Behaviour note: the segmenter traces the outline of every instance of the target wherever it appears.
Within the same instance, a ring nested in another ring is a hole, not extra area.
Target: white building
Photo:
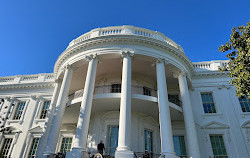
[[[115,156],[117,158],[125,158],[140,157],[147,150],[151,157],[164,157],[168,158],[181,157],[206,158],[210,157],[221,158],[246,158],[250,156],[250,101],[245,99],[238,99],[235,95],[235,88],[229,84],[229,74],[218,71],[218,66],[226,65],[228,61],[215,61],[192,63],[179,45],[161,33],[141,28],[130,26],[116,26],[114,27],[98,28],[84,34],[71,42],[67,48],[59,57],[56,63],[52,74],[41,74],[5,77],[0,77],[1,119],[0,150],[4,158],[10,157],[15,158],[49,157],[58,152],[67,153],[66,158],[85,158],[97,153],[97,145],[102,139],[105,145],[105,155]]]

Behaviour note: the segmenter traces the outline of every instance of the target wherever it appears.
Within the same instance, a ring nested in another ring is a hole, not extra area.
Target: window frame
[[[14,148],[14,143],[13,143],[15,140],[15,136],[13,135],[7,135],[3,136],[3,137],[1,141],[0,148],[0,152],[2,152],[2,150],[4,143],[5,139],[12,139],[12,141],[8,152],[8,156],[11,157],[12,156],[13,146]]]
[[[73,132],[62,132],[59,137],[56,150],[58,154],[59,151],[60,153],[63,138],[70,137],[72,138],[72,142],[70,152],[72,150],[73,144],[75,137],[75,132],[71,131]]]
[[[154,131],[148,128],[145,128],[144,126],[143,135],[143,141],[144,139],[143,144],[143,150],[145,153],[145,144],[146,146],[145,141],[145,131],[148,131],[152,133],[151,137],[152,137],[151,141],[151,145],[152,151],[149,151],[148,150],[149,154],[154,153]]]
[[[151,88],[144,86],[143,87],[143,95],[150,96],[152,96],[152,88]],[[147,92],[148,92],[148,94],[144,93]]]
[[[11,114],[9,119],[8,120],[9,124],[11,122],[18,122],[20,125],[23,121],[24,117],[26,113],[27,108],[29,105],[30,99],[19,99],[13,103],[14,105],[14,106],[11,110],[10,112]],[[19,102],[25,102],[25,106],[23,110],[22,115],[19,120],[13,119],[15,115],[17,107],[17,106]]]
[[[48,118],[48,114],[50,109],[51,104],[51,100],[46,100],[48,99],[41,101],[41,103],[39,107],[40,107],[39,110],[39,112],[37,116],[37,119],[42,120],[44,120]],[[45,118],[41,118],[42,113],[45,101],[46,102],[50,102],[48,106],[47,112]]]
[[[39,138],[39,140],[38,145],[39,145],[41,138],[41,136],[35,135],[34,136],[33,135],[29,141],[29,144],[27,150],[28,148],[27,152],[27,156],[25,157],[29,158],[29,153],[30,155],[31,148],[33,144],[34,139]],[[37,153],[38,146],[37,145],[36,153]],[[36,156],[37,156],[38,155],[36,155]]]
[[[187,143],[185,134],[178,134],[176,135],[177,134],[173,134],[173,138],[174,138],[174,135],[175,137],[179,136],[178,137],[182,136],[184,139],[185,148],[186,152],[186,156],[180,156],[180,158],[183,158],[181,157],[186,158],[188,157],[187,154],[188,156]],[[174,144],[174,140],[173,140],[173,144]]]
[[[212,91],[200,91],[199,94],[202,108],[203,114],[208,115],[210,115],[219,114],[218,109],[216,104],[216,100],[214,94],[214,92]],[[211,94],[213,101],[215,112],[216,113],[205,113],[204,108],[203,102],[202,99],[202,94]]]
[[[113,83],[112,82],[111,87],[110,93],[121,93],[122,89],[122,87],[121,83]],[[119,92],[115,91],[114,90],[119,90],[119,86],[118,88],[116,87],[115,86],[113,90],[113,88],[114,85],[120,85],[120,92],[118,91]]]
[[[244,112],[242,108],[240,99],[242,99],[237,97],[238,98],[238,102],[241,110],[241,113],[246,114],[250,114],[250,111],[248,111]],[[248,103],[249,102],[250,105],[250,100],[246,98],[247,100],[248,101],[243,101],[243,102],[247,102]],[[246,95],[245,97],[247,97]],[[250,109],[250,106],[249,107]]]
[[[225,155],[229,158],[229,153],[227,147],[227,145],[225,139],[225,135],[223,134],[208,134],[209,142],[212,152],[213,157],[218,156],[225,156],[223,155],[214,155],[212,144],[211,140],[211,136],[222,136],[224,145],[227,155]]]

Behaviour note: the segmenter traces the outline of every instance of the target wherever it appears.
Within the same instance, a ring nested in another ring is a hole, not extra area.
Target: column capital
[[[122,58],[127,57],[133,57],[135,53],[133,52],[135,51],[122,51],[121,54]]]
[[[66,69],[73,69],[74,68],[72,64],[68,64],[64,66],[63,68],[64,72]]]
[[[85,58],[87,61],[91,61],[93,59],[97,59],[98,61],[98,55],[96,54],[89,54],[91,55],[86,55]]]
[[[187,72],[179,71],[177,71],[173,73],[173,77],[176,78],[180,77],[178,76],[184,76],[182,77],[187,76]]]
[[[169,61],[163,58],[157,58],[155,59],[154,60],[152,66],[154,66],[158,63],[168,64],[169,62]]]

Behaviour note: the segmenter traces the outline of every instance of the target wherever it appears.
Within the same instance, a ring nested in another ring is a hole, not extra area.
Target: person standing
[[[99,153],[103,156],[103,151],[105,148],[105,147],[102,140],[101,140],[99,144],[97,145],[97,149]]]

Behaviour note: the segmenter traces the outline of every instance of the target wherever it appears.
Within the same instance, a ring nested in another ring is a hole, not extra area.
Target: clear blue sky
[[[95,28],[117,25],[132,25],[150,29],[161,32],[181,45],[184,49],[187,55],[193,62],[226,59],[225,54],[218,52],[218,47],[229,39],[232,27],[246,24],[250,19],[250,0],[153,0],[126,0],[121,1],[117,0],[83,0],[79,1],[75,0],[68,1],[56,0],[2,0],[0,3],[0,53],[1,57],[0,68],[0,76],[6,76],[26,74],[46,73],[53,72],[54,65],[58,57],[66,48],[71,40]]]

